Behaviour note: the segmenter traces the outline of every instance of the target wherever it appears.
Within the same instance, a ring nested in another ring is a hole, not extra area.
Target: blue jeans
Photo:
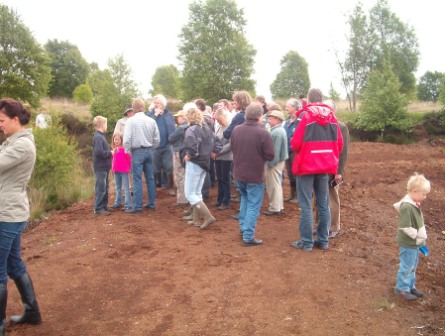
[[[312,195],[315,194],[315,201],[318,211],[317,243],[324,247],[328,247],[329,241],[330,214],[329,203],[328,174],[310,174],[308,175],[301,175],[297,176],[297,194],[299,205],[301,209],[299,227],[300,235],[300,239],[304,246],[311,247],[313,246],[313,237],[312,233],[314,221],[312,207]]]
[[[218,182],[218,190],[217,203],[220,204],[229,205],[230,199],[231,197],[230,193],[231,185],[231,169],[232,161],[220,160],[215,160],[216,170],[216,174]]]
[[[264,183],[248,183],[244,182],[236,181],[241,196],[239,217],[240,229],[243,233],[243,240],[252,240],[255,236],[255,230],[260,211],[262,205],[264,194]]]
[[[141,211],[143,200],[142,173],[144,174],[146,182],[148,194],[148,207],[155,207],[156,203],[156,187],[154,179],[154,175],[153,152],[152,148],[139,148],[135,149],[132,149],[132,169],[133,175],[134,191],[133,208]]]
[[[130,206],[131,208],[131,200],[129,184],[129,174],[127,173],[123,173],[115,172],[114,175],[115,184],[116,192],[116,199],[114,204],[117,205],[122,205],[122,185],[124,189],[125,201],[125,207],[129,208]]]
[[[108,190],[109,184],[108,171],[95,171],[95,186],[94,207],[94,211],[96,212],[107,209],[108,203]]]
[[[185,175],[184,190],[185,196],[189,202],[192,206],[202,200],[202,187],[204,183],[204,180],[206,176],[206,171],[201,168],[200,166],[190,161],[186,161]]]
[[[418,264],[419,256],[419,248],[409,248],[400,246],[399,261],[399,267],[397,275],[397,280],[396,289],[400,291],[404,291],[408,292],[415,287],[416,275],[416,269]]]
[[[0,283],[6,284],[8,280],[8,276],[13,279],[17,279],[26,271],[26,267],[21,258],[21,234],[28,222],[0,222]]]
[[[173,172],[173,149],[171,144],[167,144],[167,145],[161,148],[159,148],[155,149],[154,156],[154,174],[157,174],[158,172],[165,171],[167,175],[171,175]]]

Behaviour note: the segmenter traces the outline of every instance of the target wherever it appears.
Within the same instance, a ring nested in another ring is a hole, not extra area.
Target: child
[[[93,166],[95,177],[95,186],[94,209],[95,215],[109,215],[110,213],[107,208],[108,202],[108,188],[109,184],[108,179],[108,173],[111,168],[112,152],[104,135],[107,129],[107,118],[100,116],[96,116],[93,120],[93,125],[96,130],[93,139]]]
[[[430,183],[422,174],[416,173],[409,178],[407,185],[407,195],[400,201],[394,204],[395,209],[399,212],[399,223],[397,235],[397,242],[400,247],[400,251],[399,256],[400,260],[395,293],[408,300],[413,300],[423,296],[422,292],[416,289],[415,284],[416,277],[415,274],[419,256],[419,247],[424,246],[427,236],[422,213],[420,207],[420,203],[425,199],[431,188]]]
[[[122,210],[126,210],[131,208],[131,201],[129,183],[129,174],[131,167],[131,155],[125,152],[123,145],[123,134],[120,132],[114,132],[112,140],[113,155],[112,166],[112,170],[114,174],[115,185],[116,191],[116,199],[112,207],[114,209],[119,208],[122,204],[122,186],[123,184],[125,199],[125,204]]]

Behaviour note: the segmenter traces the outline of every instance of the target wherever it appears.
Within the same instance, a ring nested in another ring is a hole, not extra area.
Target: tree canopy
[[[310,82],[308,70],[308,65],[304,58],[299,55],[297,51],[290,51],[281,59],[281,69],[276,78],[270,87],[273,99],[286,99],[292,97],[298,97],[301,93],[306,94],[310,87]]]
[[[238,9],[235,0],[208,0],[193,2],[189,7],[189,21],[182,29],[180,36],[179,59],[183,65],[182,74],[182,83],[183,99],[188,100],[198,97],[203,98],[210,102],[214,102],[222,98],[231,98],[233,92],[237,90],[245,90],[254,93],[254,81],[250,78],[253,72],[254,57],[257,51],[246,41],[244,28],[246,24],[243,9]]]
[[[169,65],[163,66],[157,68],[151,82],[153,89],[149,92],[153,97],[157,94],[162,94],[169,98],[174,98],[178,99],[180,96],[180,78],[178,69],[173,65]]]
[[[50,40],[44,46],[49,55],[51,60],[50,63],[52,78],[48,93],[50,97],[72,97],[73,92],[76,87],[85,82],[90,70],[89,64],[87,62],[82,56],[78,48],[67,41],[59,41],[56,39]]]
[[[441,89],[442,81],[445,80],[445,74],[441,72],[435,71],[436,72],[427,71],[420,79],[417,88],[417,96],[420,101],[424,101],[435,102],[438,100],[441,93]]]
[[[24,25],[16,12],[1,4],[0,6],[0,97],[9,97],[29,103],[32,107],[36,107],[40,105],[40,97],[46,95],[50,79],[49,58],[43,49],[37,42],[28,28]]]

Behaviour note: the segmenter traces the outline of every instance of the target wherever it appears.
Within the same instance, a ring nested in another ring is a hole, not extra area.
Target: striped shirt
[[[158,127],[155,121],[151,117],[146,116],[144,112],[138,112],[132,117],[128,119],[125,126],[123,144],[125,151],[130,154],[132,150],[143,147],[150,147],[155,148],[159,146],[160,140],[160,136]]]

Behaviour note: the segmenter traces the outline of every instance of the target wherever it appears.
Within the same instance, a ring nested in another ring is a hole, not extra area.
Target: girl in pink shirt
[[[125,203],[123,209],[124,210],[131,208],[131,199],[129,183],[129,175],[131,168],[131,155],[125,152],[123,145],[123,136],[121,132],[117,132],[113,134],[112,141],[113,154],[112,165],[112,169],[114,176],[116,192],[116,199],[112,207],[114,209],[121,207],[122,203],[122,185],[124,190]]]

